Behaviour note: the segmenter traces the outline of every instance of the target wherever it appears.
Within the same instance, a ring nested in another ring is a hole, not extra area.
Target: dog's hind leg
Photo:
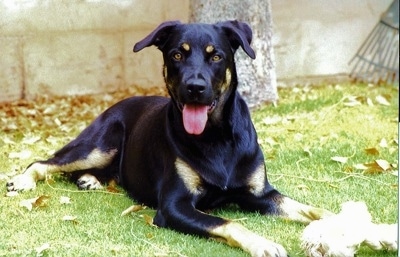
[[[21,174],[15,176],[6,183],[7,191],[20,191],[31,190],[36,187],[36,181],[45,180],[47,176],[56,173],[70,173],[78,172],[83,174],[86,171],[96,170],[98,174],[104,177],[112,177],[112,174],[106,174],[117,171],[119,167],[119,157],[123,148],[124,134],[124,127],[120,122],[116,122],[105,124],[96,121],[82,132],[78,137],[62,148],[51,158],[45,161],[38,161],[33,163]],[[83,175],[77,182],[80,189],[97,189],[102,187],[99,182],[93,175]]]

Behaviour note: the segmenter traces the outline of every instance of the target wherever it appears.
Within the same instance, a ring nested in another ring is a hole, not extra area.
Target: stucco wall
[[[108,92],[133,84],[147,87],[164,85],[161,75],[162,65],[161,53],[156,48],[148,48],[139,53],[133,54],[132,49],[134,43],[143,38],[162,21],[175,19],[187,21],[189,14],[188,0],[170,0],[166,1],[152,0],[70,0],[66,1],[48,0],[16,0],[10,1],[0,0],[0,43],[1,47],[0,68],[0,101],[8,101],[23,98],[33,98],[38,95],[47,94],[61,95],[66,94],[79,94]]]
[[[275,54],[277,78],[279,86],[291,84],[327,81],[328,82],[347,78],[347,74],[351,72],[351,68],[348,63],[378,21],[382,12],[386,11],[392,0],[334,0],[330,1],[322,0],[271,0],[274,27],[273,44]]]

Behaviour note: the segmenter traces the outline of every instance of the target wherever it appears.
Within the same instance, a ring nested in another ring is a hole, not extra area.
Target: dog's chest
[[[243,179],[240,178],[243,172],[243,171],[239,165],[243,157],[235,148],[227,146],[223,147],[220,147],[207,150],[203,155],[205,158],[196,162],[197,164],[195,169],[199,176],[200,176],[204,183],[213,185],[223,190],[226,190],[230,188],[235,188],[243,186]]]

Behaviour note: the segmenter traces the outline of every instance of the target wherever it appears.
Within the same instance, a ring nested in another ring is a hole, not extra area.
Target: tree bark
[[[278,99],[274,55],[272,45],[272,21],[270,0],[238,0],[222,1],[200,0],[190,0],[190,6],[191,14],[190,21],[195,22],[199,22],[212,23],[225,20],[237,20],[247,22],[251,27],[253,31],[253,37],[252,46],[256,54],[256,59],[252,61],[240,48],[236,54],[236,61],[239,83],[238,89],[248,104],[251,109],[265,103],[275,103]]]

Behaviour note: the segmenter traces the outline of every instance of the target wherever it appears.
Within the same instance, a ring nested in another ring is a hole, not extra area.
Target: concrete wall
[[[154,48],[148,48],[136,54],[132,53],[132,45],[146,35],[162,21],[176,19],[186,21],[189,16],[189,0],[5,0],[0,0],[0,102],[24,98],[31,99],[38,95],[47,94],[78,94],[108,92],[132,85],[147,87],[163,85],[161,74],[162,61],[160,52]],[[351,71],[348,62],[389,5],[392,0],[271,0],[274,29],[273,43],[276,63],[276,71],[279,85],[298,84],[343,78]]]
[[[148,48],[137,54],[133,54],[132,49],[134,43],[143,38],[162,21],[176,19],[187,21],[189,14],[188,0],[171,0],[165,1],[151,0],[34,0],[0,0],[0,101],[9,101],[22,98],[33,98],[38,95],[47,94],[61,95],[66,94],[79,94],[108,92],[134,84],[147,87],[164,85],[161,74],[162,66],[161,52],[154,48]]]
[[[279,86],[294,84],[326,81],[331,82],[336,80],[347,79],[347,75],[352,71],[348,63],[378,21],[382,12],[386,11],[392,0],[333,0],[329,1],[323,0],[271,0],[274,29],[273,43],[275,55],[277,77]]]

